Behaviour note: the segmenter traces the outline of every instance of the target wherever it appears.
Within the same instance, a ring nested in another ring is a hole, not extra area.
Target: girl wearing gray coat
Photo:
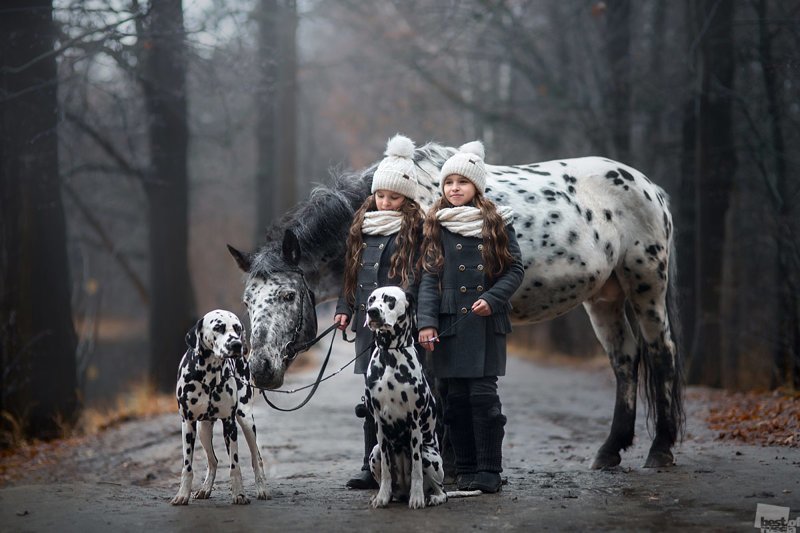
[[[524,272],[519,248],[511,221],[514,214],[506,207],[498,207],[484,196],[486,176],[483,145],[477,141],[463,145],[443,166],[440,175],[444,197],[431,208],[425,220],[422,265],[424,270],[419,290],[417,315],[420,341],[425,348],[432,351],[433,372],[443,385],[441,392],[445,399],[445,422],[455,455],[458,490],[479,490],[495,493],[501,488],[502,446],[505,421],[497,391],[497,377],[505,374],[506,358],[506,336],[511,330],[509,315],[511,297],[522,282]]]
[[[416,297],[419,277],[414,272],[421,240],[422,211],[414,200],[417,184],[413,159],[414,143],[406,137],[398,135],[388,141],[385,159],[381,161],[373,176],[371,194],[355,214],[348,234],[343,291],[337,304],[334,320],[342,331],[350,324],[355,336],[355,351],[359,356],[354,365],[355,373],[366,374],[374,343],[372,333],[365,325],[367,298],[375,288],[390,285],[401,286]],[[356,415],[364,419],[364,458],[361,471],[346,483],[347,488],[360,489],[379,488],[369,469],[369,456],[377,441],[377,428],[364,403],[356,405]]]

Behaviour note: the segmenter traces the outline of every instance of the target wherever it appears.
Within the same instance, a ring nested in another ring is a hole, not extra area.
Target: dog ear
[[[416,305],[416,299],[414,295],[414,294],[409,291],[405,291],[405,296],[408,306],[409,309],[413,309]]]
[[[195,325],[190,328],[185,337],[186,344],[190,348],[195,349],[197,346],[199,335],[202,328],[203,322],[203,318],[201,318]]]
[[[249,345],[247,339],[247,332],[243,324],[242,327],[242,332],[240,336],[241,337],[242,347],[242,354],[243,356],[247,356],[249,352]]]

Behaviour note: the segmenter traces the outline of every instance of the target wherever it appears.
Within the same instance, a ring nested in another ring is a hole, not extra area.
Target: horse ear
[[[282,247],[282,252],[284,260],[292,266],[296,266],[299,264],[301,251],[300,250],[300,245],[296,235],[289,228],[285,232]]]
[[[249,254],[247,254],[236,249],[230,245],[227,245],[229,252],[233,257],[240,269],[245,273],[249,272],[252,264],[252,262]]]
[[[197,345],[197,340],[203,325],[203,319],[201,318],[195,325],[190,328],[185,337],[185,340],[188,347],[194,349]]]

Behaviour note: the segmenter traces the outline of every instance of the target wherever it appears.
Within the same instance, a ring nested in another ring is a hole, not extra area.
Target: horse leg
[[[679,371],[676,367],[676,348],[673,342],[666,307],[666,283],[645,284],[652,288],[631,296],[643,338],[646,344],[644,367],[646,376],[646,392],[649,408],[655,419],[655,436],[645,463],[645,468],[654,468],[671,466],[675,463],[671,449],[677,439],[682,409]],[[643,289],[643,284],[639,284],[639,290]]]
[[[616,276],[612,275],[602,288],[590,299],[583,303],[588,313],[596,335],[607,353],[616,378],[616,399],[612,424],[609,436],[600,448],[592,465],[593,470],[617,466],[621,462],[620,451],[628,448],[633,443],[636,408],[639,356],[637,349],[637,340],[625,315],[625,294]]]

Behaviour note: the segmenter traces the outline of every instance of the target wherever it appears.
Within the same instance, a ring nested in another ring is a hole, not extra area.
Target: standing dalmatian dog
[[[250,449],[255,477],[258,499],[269,499],[263,463],[257,443],[255,422],[251,410],[253,397],[248,364],[245,358],[247,351],[243,326],[235,314],[222,310],[215,310],[206,314],[186,335],[188,349],[180,362],[176,394],[182,421],[183,465],[180,488],[171,503],[175,505],[188,505],[193,476],[192,465],[197,423],[200,423],[199,436],[208,460],[208,470],[202,486],[195,494],[196,499],[206,499],[210,497],[218,463],[212,444],[213,426],[216,420],[222,420],[225,443],[231,463],[231,491],[234,504],[248,504],[249,500],[244,491],[238,457],[237,420]]]
[[[372,354],[367,373],[366,402],[377,424],[378,443],[370,454],[370,465],[373,476],[380,485],[379,492],[370,500],[373,507],[385,507],[392,499],[401,500],[407,499],[410,508],[440,505],[448,500],[443,488],[444,475],[435,428],[436,424],[435,402],[416,354],[412,333],[414,322],[411,300],[401,288],[389,286],[373,290],[367,301],[367,324],[376,335],[376,348]]]

